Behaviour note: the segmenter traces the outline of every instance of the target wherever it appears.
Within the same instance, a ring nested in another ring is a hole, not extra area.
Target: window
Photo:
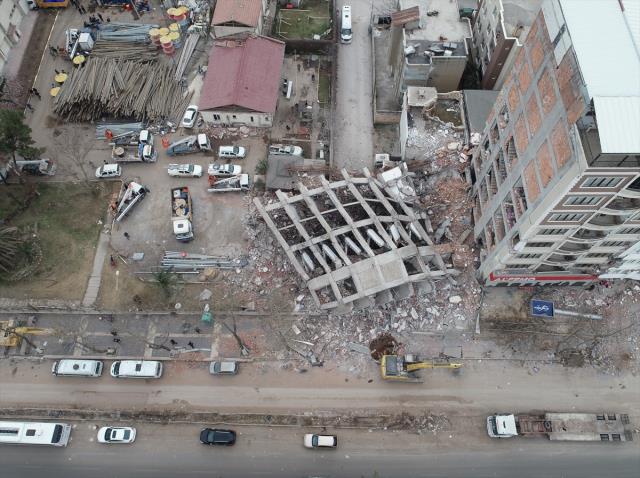
[[[605,247],[617,247],[624,246],[628,243],[625,241],[606,241],[602,243],[601,242],[600,246]]]
[[[538,234],[543,235],[562,235],[566,234],[569,230],[570,229],[542,229],[538,231]]]
[[[517,258],[520,259],[536,259],[541,257],[543,255],[541,254],[517,254]]]
[[[580,187],[583,188],[615,188],[624,179],[620,177],[587,177],[582,183]]]
[[[616,232],[618,234],[640,234],[640,228],[623,228]]]
[[[213,118],[215,121],[219,121],[221,120],[221,116],[217,114],[215,114],[214,113]]]
[[[599,414],[601,415],[597,415],[597,420],[602,421],[606,420],[605,419],[605,415],[603,414]]]
[[[595,196],[570,196],[564,201],[563,206],[594,206],[598,204],[602,201],[603,197]]]
[[[250,116],[250,121],[253,122],[254,122],[254,117],[252,116]]]
[[[559,214],[551,214],[548,219],[549,222],[575,222],[580,221],[585,218],[585,214],[565,213]]]
[[[615,421],[616,419],[616,415],[612,415],[608,414],[607,417],[607,419],[611,421]]]
[[[604,258],[609,256],[609,254],[605,253],[591,253],[586,255],[586,257],[591,258]]]
[[[525,246],[525,247],[530,248],[546,248],[554,246],[552,242],[528,242]]]
[[[27,436],[35,436],[36,434],[36,430],[34,429],[27,429],[26,433],[24,434]]]
[[[621,435],[619,434],[613,434],[611,435],[612,441],[621,441]]]
[[[0,428],[0,435],[18,435],[18,429],[16,428]]]
[[[232,115],[232,118],[235,119],[237,118],[236,115]]]
[[[601,441],[609,441],[609,435],[607,434],[600,434],[600,437]]]

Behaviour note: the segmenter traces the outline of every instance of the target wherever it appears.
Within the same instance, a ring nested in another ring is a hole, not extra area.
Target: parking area
[[[169,157],[161,144],[160,138],[155,139],[159,157],[156,163],[144,164],[127,164],[123,166],[123,178],[138,180],[151,191],[130,215],[115,225],[112,231],[111,245],[115,251],[125,256],[130,256],[136,252],[144,252],[144,259],[138,264],[146,270],[156,265],[165,250],[237,257],[247,248],[244,233],[243,218],[247,211],[249,197],[241,192],[213,193],[207,191],[208,187],[207,168],[212,162],[237,164],[252,177],[258,162],[266,156],[266,146],[262,137],[248,137],[233,141],[218,140],[211,143],[214,151]],[[192,196],[193,212],[194,240],[188,243],[180,243],[174,238],[171,220],[171,188],[187,186]],[[167,167],[172,163],[201,165],[204,174],[199,178],[177,178],[168,176]],[[218,161],[216,143],[242,146],[248,151],[245,159]],[[185,132],[181,128],[175,133],[167,136],[170,143],[191,134],[196,134],[197,130]],[[124,232],[128,232],[129,238],[125,237]]]

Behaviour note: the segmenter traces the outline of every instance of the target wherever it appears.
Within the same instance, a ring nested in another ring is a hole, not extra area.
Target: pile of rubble
[[[402,412],[401,414],[394,417],[392,421],[387,425],[386,429],[392,429],[415,430],[419,435],[425,432],[429,432],[436,434],[441,431],[447,431],[451,429],[451,424],[446,415],[437,415],[430,413],[426,413],[422,415],[412,415],[406,412]]]

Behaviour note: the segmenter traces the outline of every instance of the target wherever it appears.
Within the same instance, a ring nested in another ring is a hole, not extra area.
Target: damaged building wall
[[[330,182],[321,177],[322,186],[310,190],[299,184],[300,194],[294,196],[276,191],[277,201],[264,205],[256,198],[254,203],[296,270],[305,281],[317,305],[323,309],[361,307],[411,296],[417,289],[432,290],[432,281],[456,275],[458,271],[446,265],[440,253],[441,246],[435,245],[429,234],[433,232],[428,215],[414,212],[412,205],[416,195],[406,168],[396,167],[375,177],[365,168],[363,177],[353,177],[342,169],[343,180]]]

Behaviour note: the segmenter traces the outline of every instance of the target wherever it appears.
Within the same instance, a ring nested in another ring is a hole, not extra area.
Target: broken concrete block
[[[456,295],[449,297],[449,302],[453,304],[457,304],[461,302],[462,302],[462,298],[460,296]]]
[[[208,289],[204,289],[199,295],[199,300],[202,301],[207,301],[211,298],[212,294],[212,291]]]
[[[347,345],[350,350],[356,352],[364,354],[370,354],[368,347],[364,346],[363,345],[351,342],[348,342]]]

